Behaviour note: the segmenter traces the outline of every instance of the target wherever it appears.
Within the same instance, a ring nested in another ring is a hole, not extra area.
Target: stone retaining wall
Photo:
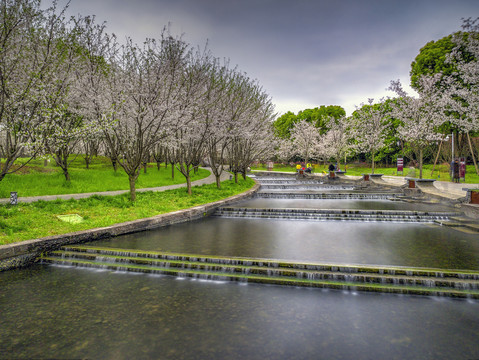
[[[186,209],[137,220],[121,223],[106,227],[87,230],[71,233],[24,241],[17,243],[0,246],[0,271],[27,266],[34,262],[39,255],[43,252],[57,249],[64,245],[81,243],[137,232],[149,230],[202,218],[210,215],[219,207],[252,197],[258,190],[260,185],[256,184],[253,188],[241,194],[237,195],[215,202]]]

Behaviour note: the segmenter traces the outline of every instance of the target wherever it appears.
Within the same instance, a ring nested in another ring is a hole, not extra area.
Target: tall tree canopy
[[[420,90],[420,77],[424,75],[428,76],[440,73],[444,76],[451,76],[457,71],[456,64],[459,59],[451,60],[449,55],[454,51],[457,51],[457,39],[463,39],[466,44],[470,33],[468,32],[456,32],[438,40],[428,42],[425,46],[420,49],[419,53],[411,64],[411,69],[410,73],[411,79],[411,86],[416,90]],[[465,49],[465,45],[463,45],[460,52],[462,57],[462,60],[466,62],[473,60],[473,56]]]
[[[301,121],[305,121],[313,125],[318,128],[321,134],[326,133],[328,120],[331,117],[338,119],[346,115],[344,108],[337,105],[328,105],[330,106],[321,105],[320,107],[316,107],[312,109],[307,109],[300,111],[296,115],[290,111],[279,117],[274,123],[275,132],[277,136],[286,139],[291,137],[291,130],[295,124]]]

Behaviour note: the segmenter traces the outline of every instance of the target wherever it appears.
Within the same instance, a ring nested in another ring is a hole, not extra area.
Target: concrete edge
[[[211,215],[218,207],[226,205],[242,200],[250,198],[259,190],[261,184],[257,183],[252,188],[243,193],[211,203],[155,216],[116,224],[107,227],[90,229],[76,232],[23,241],[16,243],[4,245],[0,245],[0,271],[27,266],[36,261],[37,258],[42,252],[54,250],[68,244],[77,244],[132,233],[154,229],[170,225],[199,219]]]

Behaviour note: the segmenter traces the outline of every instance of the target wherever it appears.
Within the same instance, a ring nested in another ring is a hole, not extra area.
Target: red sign
[[[399,172],[403,172],[403,158],[397,158],[397,171]]]

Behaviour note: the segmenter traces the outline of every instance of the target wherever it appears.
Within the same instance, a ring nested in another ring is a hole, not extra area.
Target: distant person
[[[306,170],[304,170],[308,173],[311,173],[312,171],[312,167],[310,163],[307,163],[306,166]]]
[[[301,169],[301,165],[298,163],[296,166],[297,173],[299,173]]]
[[[459,183],[460,178],[459,173],[459,163],[457,159],[456,159],[453,164],[453,181]]]
[[[331,163],[329,166],[328,170],[331,172],[335,171],[335,166]]]

